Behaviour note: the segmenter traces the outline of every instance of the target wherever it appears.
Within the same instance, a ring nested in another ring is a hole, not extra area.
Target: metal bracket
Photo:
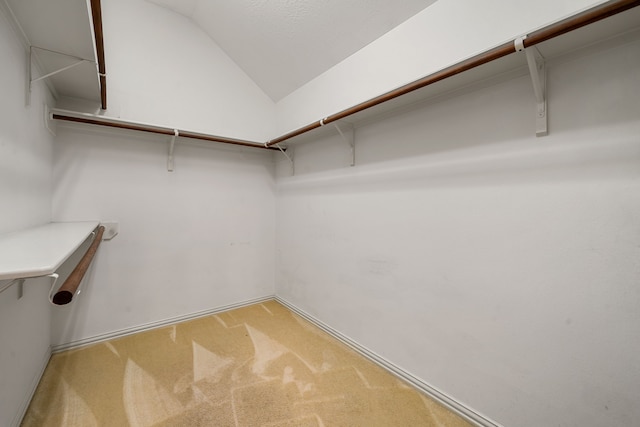
[[[49,301],[52,305],[56,305],[53,302],[53,297],[55,293],[54,288],[59,277],[58,273],[54,273],[47,276],[51,281],[51,284],[49,296]]]
[[[285,156],[289,161],[291,166],[291,175],[294,176],[295,174],[295,165],[293,151],[292,151],[288,148],[286,152],[279,144],[275,144],[275,145]],[[287,152],[288,151],[292,154],[288,154]]]
[[[518,52],[525,52],[530,75],[532,80],[536,102],[536,136],[546,136],[548,133],[547,95],[546,84],[546,66],[544,58],[535,46],[524,48],[524,41],[527,36],[525,35],[514,40],[515,48]]]
[[[18,278],[20,279],[15,279],[11,280],[0,287],[0,293],[8,289],[13,285],[16,284],[18,287],[18,299],[21,299],[23,295],[23,286],[26,279],[22,278]]]
[[[56,136],[56,127],[55,123],[53,119],[53,114],[51,111],[51,109],[48,104],[44,104],[44,125],[47,130],[54,136]]]
[[[103,234],[102,239],[104,241],[112,240],[118,233],[119,231],[119,223],[116,221],[102,221],[101,220],[100,225],[105,227],[105,230]]]
[[[179,138],[179,131],[176,129],[174,129],[174,134],[171,139],[169,147],[168,159],[167,164],[167,169],[170,173],[174,171],[174,151],[175,143],[178,136]]]
[[[35,46],[29,46],[29,50],[27,64],[28,82],[26,104],[30,106],[30,101],[33,83],[43,80],[87,62],[95,64],[95,61],[56,51]],[[32,73],[32,62],[34,53],[34,49],[40,50],[75,59],[76,61],[69,65],[44,75],[34,79]]]
[[[349,145],[351,152],[351,161],[350,166],[355,166],[355,130],[353,124],[347,124],[347,131],[343,132],[337,122],[334,122],[334,126],[340,135],[345,141]]]

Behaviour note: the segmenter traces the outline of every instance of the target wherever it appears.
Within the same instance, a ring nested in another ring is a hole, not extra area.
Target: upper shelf
[[[183,131],[166,126],[151,125],[77,112],[57,110],[51,117],[53,119],[163,134],[261,148],[272,148],[283,142],[293,142],[321,136],[325,132],[335,132],[335,127],[326,125],[343,121],[356,125],[383,118],[387,114],[393,114],[421,103],[432,102],[526,73],[532,69],[525,52],[533,53],[532,48],[540,52],[542,58],[550,63],[586,54],[640,38],[640,0],[609,0],[575,15],[527,33],[527,38],[518,37],[412,82],[328,116],[320,117],[313,122],[263,143]],[[535,99],[539,104],[546,102],[546,94],[538,90]],[[539,83],[540,77],[535,71],[533,81]],[[540,132],[536,128],[536,134],[543,135],[547,133]],[[24,0],[31,2],[39,0]],[[544,116],[546,121],[546,107]]]
[[[54,273],[78,248],[99,224],[98,220],[85,222],[69,222],[51,223],[41,226],[21,231],[0,235],[0,280],[7,280],[48,275]]]
[[[92,15],[87,1],[65,0],[6,0],[5,7],[9,9],[9,14],[28,47],[32,47],[32,61],[39,69],[40,75],[45,75],[67,67],[84,58],[83,62],[48,78],[55,96],[81,98],[100,103],[101,99],[100,81],[97,68],[92,25]],[[33,79],[40,77],[34,70]],[[33,84],[44,84],[41,82]]]
[[[268,146],[283,142],[298,142],[310,140],[326,134],[335,133],[335,128],[327,125],[333,122],[343,121],[356,125],[378,120],[388,114],[392,114],[422,103],[432,102],[520,75],[528,74],[527,58],[524,52],[516,52],[514,40],[480,53],[415,81],[343,110],[291,131],[268,142]],[[549,64],[566,59],[595,52],[632,41],[640,39],[640,2],[631,0],[609,1],[599,6],[537,30],[529,32],[530,40],[535,39],[535,47]],[[540,37],[548,32],[557,32],[561,34],[546,38]],[[525,39],[525,48],[530,46]],[[607,12],[610,7],[615,13]],[[573,19],[581,24],[574,25]]]

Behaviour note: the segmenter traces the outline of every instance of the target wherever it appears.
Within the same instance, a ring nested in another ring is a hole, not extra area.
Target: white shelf
[[[54,273],[76,250],[87,238],[99,224],[98,220],[85,222],[67,222],[51,223],[41,226],[21,231],[0,235],[0,280],[7,280],[48,275]]]
[[[466,71],[351,115],[339,121],[351,124],[357,127],[381,120],[393,115],[408,111],[431,102],[436,102],[517,77],[529,74],[525,53],[515,52],[506,56]],[[562,35],[535,45],[550,66],[559,63],[640,40],[640,5],[626,11],[590,24]],[[287,140],[285,144],[291,142],[311,142],[318,138],[337,134],[335,127],[329,123]],[[532,109],[535,101],[532,89],[531,95]],[[535,121],[535,114],[532,113],[531,121]]]
[[[70,65],[76,61],[75,56],[86,60],[79,65],[52,76],[47,79],[59,96],[87,99],[99,103],[101,99],[98,71],[95,63],[94,42],[91,18],[92,14],[88,1],[66,0],[27,1],[23,0],[0,0],[0,13],[4,12],[11,21],[26,46],[34,46],[33,62],[39,71],[34,70],[33,78],[53,72]],[[34,84],[45,84],[43,81]],[[66,56],[71,53],[73,57]]]

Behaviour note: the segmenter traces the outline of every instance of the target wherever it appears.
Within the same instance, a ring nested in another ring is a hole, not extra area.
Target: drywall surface
[[[225,54],[223,50],[196,25],[185,17],[143,0],[112,0],[102,4],[108,91],[108,108],[105,115],[126,119],[152,123],[236,138],[263,141],[272,136],[275,128],[275,106],[269,97]],[[59,105],[75,107],[73,102]]]
[[[168,140],[135,132],[105,131],[94,127],[58,126],[54,159],[53,219],[61,221],[79,219],[116,220],[119,224],[119,233],[113,240],[102,243],[77,301],[54,312],[52,343],[59,345],[270,295],[274,294],[274,268],[273,261],[275,200],[273,159],[271,152],[210,144],[192,144],[179,139],[175,148],[175,172],[167,172]]]
[[[486,50],[601,2],[590,0],[570,0],[566,1],[544,0],[533,2],[525,0],[440,0],[435,3],[297,90],[277,103],[278,134],[282,134],[308,124],[452,65]]]
[[[435,1],[431,0],[405,0],[401,2],[390,0],[351,0],[347,2],[340,0],[305,0],[270,2],[260,0],[238,1],[215,1],[149,0],[186,16],[191,19],[216,41],[271,98],[277,101],[310,80]]]
[[[535,138],[533,93],[528,75],[355,127],[357,167],[348,167],[348,145],[328,133],[320,140],[292,145],[296,175],[288,178],[289,164],[278,165],[277,262],[277,294],[431,385],[506,427],[640,425],[640,372],[638,361],[640,346],[640,214],[640,41],[549,66],[549,137]]]
[[[0,233],[6,233],[46,223],[50,220],[53,137],[43,127],[44,105],[50,95],[42,84],[34,85],[30,106],[25,106],[26,70],[27,53],[12,29],[4,14],[4,9],[0,9],[0,111],[0,198],[2,207],[0,213]],[[14,286],[0,294],[0,410],[0,425],[5,426],[17,425],[43,368],[49,353],[49,319],[50,311],[47,299],[48,287],[42,280],[28,280],[24,286],[24,296],[18,300],[18,287]]]

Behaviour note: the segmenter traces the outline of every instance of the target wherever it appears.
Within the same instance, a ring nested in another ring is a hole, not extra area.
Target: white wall
[[[45,92],[35,91],[32,108],[23,108],[24,53],[4,22],[0,20],[0,55],[3,65],[0,105],[0,193],[3,203],[0,231],[6,232],[53,220],[114,219],[120,223],[120,236],[103,244],[76,303],[54,312],[52,343],[66,343],[274,293],[273,248],[278,247],[278,294],[473,408],[506,425],[634,425],[640,421],[633,399],[640,393],[637,364],[639,252],[639,71],[638,44],[554,67],[550,71],[550,137],[534,139],[530,81],[525,77],[357,128],[357,168],[335,169],[346,164],[344,144],[337,139],[295,146],[298,177],[280,180],[277,223],[272,155],[243,149],[178,144],[175,173],[166,172],[167,143],[159,137],[59,125],[53,162],[53,193],[51,197],[52,140],[40,125]],[[104,2],[111,115],[261,141],[274,135],[274,105],[222,52],[203,56],[216,46],[184,18],[140,0]],[[513,19],[494,26],[495,7],[439,0],[440,14],[420,15],[284,100],[279,106],[279,131],[289,130],[428,73],[586,5],[590,1],[538,2],[535,11],[511,2]],[[0,333],[5,343],[0,351],[0,424],[11,422],[36,378],[49,344],[47,289],[35,282],[17,302],[15,288],[0,295]],[[482,24],[487,33],[453,39],[454,51],[429,55],[404,40],[441,38],[437,23],[460,8],[475,10],[458,16]],[[393,54],[400,63],[391,69],[378,61]],[[379,78],[359,71],[376,68]]]
[[[602,2],[590,0],[539,0],[534,2],[526,0],[440,0],[435,3],[283,99],[277,103],[278,135],[308,124],[428,75],[529,32]]]
[[[54,312],[52,344],[65,344],[273,294],[274,286],[273,248],[275,207],[273,162],[271,153],[206,144],[187,144],[180,139],[176,151],[176,172],[170,173],[166,170],[168,138],[59,125],[54,164],[53,218],[57,220],[91,219],[119,221],[121,229],[119,237],[103,245],[87,280],[85,289],[76,303]],[[109,102],[105,115],[231,137],[260,141],[268,139],[275,130],[275,105],[205,33],[183,16],[142,0],[117,0],[102,3]],[[62,99],[58,107],[88,111],[86,105],[76,100]]]
[[[276,294],[463,403],[506,426],[571,426],[640,425],[640,370],[638,366],[640,323],[640,52],[639,42],[549,67],[549,137],[535,139],[533,93],[529,77],[521,77],[355,128],[357,166],[349,169],[346,143],[331,135],[295,146],[296,176],[287,178],[288,164],[279,164],[277,230],[278,264]]]
[[[51,213],[51,184],[53,137],[44,129],[43,122],[45,101],[51,102],[48,92],[41,84],[35,84],[30,107],[25,107],[26,67],[27,54],[23,46],[12,30],[4,10],[0,9],[0,112],[0,208],[0,234],[14,231],[49,222]],[[24,296],[18,300],[18,288],[14,286],[0,294],[0,406],[0,425],[7,426],[17,424],[49,354],[49,321],[48,286],[41,280],[28,280],[24,287]]]
[[[275,104],[228,56],[223,50],[198,27],[185,17],[143,0],[111,0],[102,3],[108,95],[108,108],[104,115],[174,127],[183,129],[263,142],[272,137],[275,130]],[[91,112],[83,105],[64,100],[59,107]]]
[[[274,294],[274,226],[275,200],[273,159],[271,152],[212,144],[189,144],[179,139],[175,149],[175,172],[167,172],[168,138],[135,133],[104,131],[97,128],[58,126],[54,159],[53,219],[61,221],[91,219],[119,221],[120,233],[115,238],[102,244],[86,285],[78,299],[67,308],[55,310],[53,345],[62,344]]]

